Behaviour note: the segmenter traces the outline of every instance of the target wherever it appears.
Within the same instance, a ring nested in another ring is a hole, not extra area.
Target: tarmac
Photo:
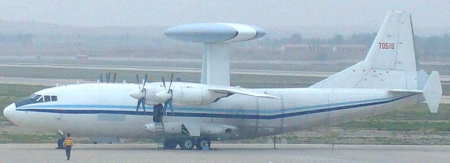
[[[212,148],[208,151],[190,150],[168,150],[158,149],[158,144],[75,144],[72,151],[72,158],[67,162],[64,150],[55,149],[55,144],[0,144],[0,163],[26,163],[31,162],[35,163],[72,162],[86,163],[93,162],[99,163],[103,162],[108,163],[121,162],[149,162],[202,163],[242,163],[288,163],[293,162],[297,163],[301,162],[314,163],[363,163],[370,162],[377,163],[381,162],[386,163],[400,163],[404,162],[411,163],[434,162],[438,163],[443,162],[448,162],[450,159],[450,146],[435,146],[427,145],[423,146],[401,145],[330,145],[304,144],[300,145],[284,144],[278,144],[275,150],[271,144],[212,144]]]

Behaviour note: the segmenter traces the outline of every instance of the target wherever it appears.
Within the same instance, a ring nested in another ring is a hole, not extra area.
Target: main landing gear
[[[209,139],[201,138],[197,140],[196,147],[198,150],[202,150],[206,148],[209,149],[210,149],[211,143]]]
[[[177,146],[178,145],[180,146],[182,150],[192,150],[195,146],[197,150],[210,149],[211,143],[209,139],[205,138],[196,138],[198,139],[192,138],[184,138],[182,139],[168,139],[164,141],[164,148],[167,149],[175,149]]]

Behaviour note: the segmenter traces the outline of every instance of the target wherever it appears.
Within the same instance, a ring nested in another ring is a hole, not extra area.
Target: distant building
[[[88,56],[89,55],[77,55],[76,59],[79,61],[87,61],[89,59]]]
[[[367,46],[365,45],[337,45],[321,44],[317,45],[309,44],[287,44],[282,46],[280,50],[286,54],[295,54],[307,56],[312,57],[319,55],[327,55],[331,57],[331,58],[351,56],[352,57],[364,57],[367,52]]]
[[[362,54],[366,54],[367,50],[367,46],[365,45],[335,45],[337,46],[333,46],[333,50],[331,50],[335,53],[345,53]]]

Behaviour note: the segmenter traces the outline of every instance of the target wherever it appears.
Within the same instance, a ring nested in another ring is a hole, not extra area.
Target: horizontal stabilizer
[[[398,93],[423,93],[423,91],[421,90],[414,90],[400,89],[390,89],[389,92]]]
[[[390,89],[389,92],[396,93],[417,93],[422,94],[426,101],[429,109],[431,113],[437,113],[440,102],[442,95],[442,88],[440,79],[439,72],[435,71],[433,71],[430,76],[429,76],[427,81],[423,90],[418,90],[398,89]]]
[[[229,93],[246,95],[251,96],[262,98],[278,99],[282,99],[280,97],[274,96],[267,94],[254,91],[251,90],[238,87],[228,87],[214,86],[210,86],[209,85],[208,90],[213,91],[219,93]]]
[[[442,95],[442,89],[439,72],[435,71],[433,71],[428,79],[428,80],[425,86],[423,96],[424,94],[425,99],[427,102],[427,104],[431,113],[437,113],[439,105]]]

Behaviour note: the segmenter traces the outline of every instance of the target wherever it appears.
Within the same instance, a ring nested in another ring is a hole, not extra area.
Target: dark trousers
[[[65,147],[67,160],[70,160],[72,146],[67,146]]]

